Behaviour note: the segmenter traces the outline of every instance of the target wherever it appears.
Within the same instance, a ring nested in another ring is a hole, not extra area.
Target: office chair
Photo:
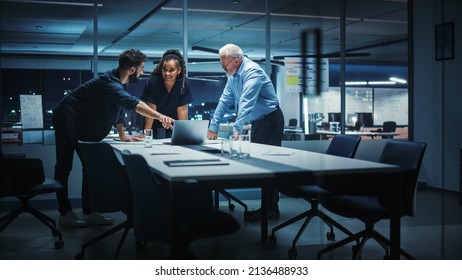
[[[392,121],[387,121],[383,123],[382,133],[383,132],[395,132],[396,130],[396,122]],[[393,136],[382,136],[382,139],[389,139],[393,138]]]
[[[126,217],[124,221],[84,243],[81,247],[81,251],[74,257],[77,259],[84,259],[85,255],[85,249],[89,246],[115,233],[120,230],[124,230],[113,258],[117,259],[128,232],[133,226],[133,209],[132,204],[131,191],[125,168],[120,162],[111,146],[107,143],[103,142],[89,142],[79,141],[78,143],[83,159],[84,173],[86,170],[89,186],[90,198],[90,206],[92,210],[97,212],[106,213],[122,211]]]
[[[380,128],[376,130],[371,130],[371,132],[395,132],[396,130],[396,122],[392,121],[385,121],[387,122],[383,122],[382,128]],[[390,139],[394,138],[394,136],[379,136],[383,139]],[[371,136],[372,140],[374,137],[375,136]]]
[[[25,155],[12,155],[10,156],[1,154],[0,159],[0,197],[17,197],[22,204],[4,216],[0,220],[0,232],[2,231],[22,213],[28,213],[32,215],[52,230],[52,236],[58,236],[58,240],[55,240],[54,245],[55,249],[61,249],[64,245],[62,238],[62,234],[59,228],[57,228],[55,220],[44,214],[30,205],[30,200],[35,197],[44,194],[56,193],[64,188],[61,183],[53,179],[45,177],[43,163],[40,159],[35,159],[25,158]]]
[[[135,237],[142,242],[159,241],[169,244],[169,190],[167,185],[161,182],[155,177],[143,156],[136,154],[131,154],[126,150],[122,152],[122,156],[128,176],[133,195],[134,215],[134,229]],[[234,217],[226,213],[214,209],[213,204],[211,190],[198,187],[193,189],[183,190],[177,204],[182,206],[178,209],[181,219],[178,225],[181,229],[181,240],[177,240],[181,243],[181,254],[182,258],[198,257],[191,253],[188,248],[190,243],[197,239],[229,234],[236,232],[240,226]]]
[[[248,211],[248,206],[241,200],[230,193],[224,189],[215,189],[214,192],[214,197],[215,209],[219,210],[219,195],[221,194],[228,202],[228,207],[230,210],[234,210],[235,208],[233,201],[240,205],[244,208],[244,216]]]
[[[387,185],[386,180],[388,176],[379,177],[377,181],[368,186],[369,189],[373,188],[377,190],[375,195],[362,195],[355,190],[355,193],[329,197],[322,201],[322,206],[331,212],[346,217],[359,219],[364,223],[365,229],[325,248],[319,251],[317,255],[318,259],[324,254],[349,243],[352,241],[360,240],[359,245],[353,245],[353,259],[359,259],[362,251],[368,239],[373,238],[385,249],[385,259],[389,258],[389,253],[390,241],[374,229],[374,225],[381,220],[390,219],[392,212],[391,205],[397,199],[390,195],[391,186]],[[414,216],[414,204],[417,181],[421,165],[426,148],[426,143],[415,142],[399,140],[389,140],[385,145],[378,162],[397,165],[402,168],[401,177],[401,209],[400,216]],[[400,254],[409,259],[414,259],[411,255],[400,248]]]
[[[296,128],[297,126],[298,120],[296,119],[289,119],[289,124],[287,125],[291,128]]]
[[[313,217],[318,217],[329,226],[330,230],[326,235],[327,240],[335,240],[335,234],[333,230],[334,225],[336,227],[349,236],[354,234],[328,216],[319,209],[319,205],[326,197],[334,195],[334,193],[316,185],[306,185],[304,186],[299,186],[280,188],[279,191],[285,195],[295,198],[302,198],[309,202],[311,207],[310,209],[280,224],[273,228],[269,240],[270,243],[276,243],[276,238],[275,233],[280,229],[285,227],[304,218],[305,220],[294,239],[291,248],[288,252],[290,258],[296,258],[297,254],[296,243]],[[339,134],[334,136],[325,154],[353,158],[359,145],[361,138],[357,136]]]

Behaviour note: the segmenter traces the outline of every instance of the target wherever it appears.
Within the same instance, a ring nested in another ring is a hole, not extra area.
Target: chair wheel
[[[277,240],[275,235],[270,235],[268,239],[268,240],[270,244],[274,244],[278,241]]]
[[[56,240],[54,243],[55,250],[56,249],[62,249],[64,245],[64,241],[62,240]]]
[[[297,250],[293,248],[292,248],[288,250],[289,259],[296,259],[298,254],[297,255]]]
[[[331,241],[335,240],[335,233],[333,232],[327,232],[326,235],[327,240]]]
[[[235,209],[235,205],[231,203],[228,205],[228,207],[230,210],[234,210]]]
[[[84,258],[84,254],[83,253],[79,253],[75,255],[75,259],[78,260],[83,260]]]

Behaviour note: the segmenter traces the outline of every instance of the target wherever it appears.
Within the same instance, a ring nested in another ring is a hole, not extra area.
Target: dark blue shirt
[[[157,105],[157,111],[161,113],[174,119],[178,119],[177,108],[178,107],[186,105],[193,101],[187,78],[185,81],[184,89],[182,91],[182,79],[177,79],[170,93],[166,89],[162,76],[156,76],[151,77],[147,82],[145,86],[142,94],[141,99],[147,103],[151,103]],[[153,128],[162,128],[161,122],[154,120]]]
[[[134,111],[140,99],[132,95],[126,91],[124,86],[120,81],[119,73],[117,69],[113,69],[85,83],[68,94],[64,97],[53,111],[53,124],[56,129],[62,129],[68,132],[73,140],[94,141],[99,141],[106,137],[114,125],[124,122],[124,109]]]

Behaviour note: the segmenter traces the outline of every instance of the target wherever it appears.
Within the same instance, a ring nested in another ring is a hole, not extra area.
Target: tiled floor
[[[450,194],[442,197],[441,192],[422,190],[417,194],[417,217],[407,217],[402,220],[402,248],[418,259],[462,259],[462,209],[456,195]],[[23,259],[27,260],[42,259],[60,260],[73,259],[80,250],[80,245],[94,235],[107,229],[107,227],[91,227],[80,229],[62,228],[65,247],[58,250],[53,247],[54,240],[49,229],[28,214],[23,214],[0,233],[0,259]],[[260,244],[259,223],[245,222],[242,214],[243,208],[237,205],[235,211],[229,211],[226,202],[221,202],[221,210],[231,212],[241,223],[241,228],[237,233],[223,237],[199,240],[191,244],[191,250],[203,259],[228,259],[243,260],[288,259],[288,252],[293,237],[300,226],[300,222],[278,231],[276,244]],[[328,227],[315,217],[298,243],[298,259],[316,259],[316,252],[330,243],[325,237]],[[149,244],[145,254],[141,256],[136,254],[133,233],[131,230],[121,252],[120,259],[135,259],[139,258],[164,259],[168,257],[168,247],[160,243]],[[120,236],[120,232],[90,247],[86,251],[85,259],[111,259]],[[280,220],[270,221],[270,229],[275,225],[305,210],[307,203],[297,199],[282,198],[280,203],[281,215]],[[366,245],[362,255],[362,259],[382,259],[385,251],[371,239]],[[351,246],[345,246],[325,255],[324,259],[351,259]],[[359,221],[332,216],[352,231],[359,231],[362,225]],[[378,223],[377,229],[386,236],[388,235],[388,221]],[[260,202],[256,200],[248,200],[249,209],[258,207]],[[123,219],[123,214],[110,213],[117,223]],[[44,211],[53,218],[58,219],[57,211]],[[335,239],[340,240],[345,236],[337,230]],[[441,226],[443,220],[445,225]],[[444,203],[445,207],[440,206]]]

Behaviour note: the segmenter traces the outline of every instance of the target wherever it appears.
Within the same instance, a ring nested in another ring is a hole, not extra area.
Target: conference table
[[[301,150],[251,143],[251,157],[247,159],[230,159],[226,154],[205,152],[181,146],[172,146],[155,140],[152,148],[145,148],[142,143],[126,143],[107,140],[116,151],[127,150],[134,154],[143,155],[152,171],[168,183],[170,191],[170,245],[172,258],[179,258],[179,249],[177,241],[179,236],[177,225],[178,215],[176,197],[181,193],[181,189],[195,187],[210,188],[211,192],[214,188],[261,188],[262,219],[261,224],[261,242],[267,242],[268,236],[268,205],[267,188],[272,187],[281,187],[308,184],[323,184],[328,179],[332,182],[350,180],[372,180],[378,174],[395,174],[397,184],[394,184],[393,191],[397,200],[400,200],[398,166],[341,157]],[[391,258],[399,259],[400,241],[400,220],[399,211],[400,203],[396,203],[393,216],[390,221],[390,254]],[[203,145],[209,149],[228,150],[227,142],[216,141]],[[165,163],[176,163],[170,166]]]

